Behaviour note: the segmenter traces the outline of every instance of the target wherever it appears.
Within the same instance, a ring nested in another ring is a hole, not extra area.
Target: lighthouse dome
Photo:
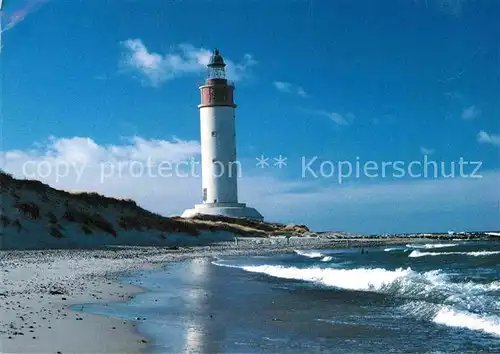
[[[226,65],[223,58],[220,54],[218,49],[215,49],[211,57],[210,58],[208,65],[208,67],[225,67]]]

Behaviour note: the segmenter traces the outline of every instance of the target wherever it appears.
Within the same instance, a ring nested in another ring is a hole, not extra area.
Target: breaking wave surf
[[[373,269],[367,269],[363,268],[355,269],[343,269],[321,268],[317,267],[307,268],[287,267],[278,265],[261,265],[257,266],[241,266],[242,269],[249,272],[261,273],[280,278],[289,279],[293,279],[319,283],[324,285],[353,290],[357,290],[376,291],[398,279],[410,276],[413,272],[410,268],[406,269],[401,268],[394,271],[389,271],[381,268]]]
[[[406,267],[410,259],[405,257],[404,267],[397,267],[372,266],[373,260],[359,259],[357,266],[352,259],[348,268],[343,257],[334,256],[327,251],[323,253],[315,250],[302,251],[296,250],[295,254],[314,259],[319,262],[304,266],[303,261],[299,264],[266,262],[266,264],[240,264],[220,262],[215,265],[238,268],[248,272],[266,275],[277,278],[308,282],[324,287],[328,287],[350,291],[373,292],[399,299],[395,303],[405,303],[397,309],[403,309],[404,315],[419,318],[434,324],[474,331],[500,337],[500,280],[495,276],[496,268],[485,277],[476,275],[468,270],[463,272],[460,268],[454,268],[447,263],[442,265],[442,269],[429,269],[429,263],[423,266],[420,262],[411,267]],[[484,256],[500,255],[500,250],[475,250],[463,251],[459,248],[454,252],[444,251],[439,248],[453,247],[459,244],[440,243],[386,247],[385,252],[398,251],[408,252],[410,258],[430,256],[460,255],[477,257]],[[462,263],[472,259],[465,257],[458,259]],[[390,257],[390,259],[400,262],[401,257]]]
[[[384,250],[385,252],[398,251],[403,251],[407,252],[406,251],[405,247],[391,247],[389,248],[385,248]]]
[[[449,307],[442,307],[436,314],[432,321],[436,323],[452,327],[457,327],[480,331],[494,335],[500,336],[500,317],[496,316],[481,315],[464,311],[459,311]]]
[[[388,248],[384,249],[385,252],[389,252],[392,251],[401,249],[396,247],[394,248]]]
[[[475,313],[462,309],[458,309],[448,305],[431,304],[423,301],[414,301],[400,307],[401,312],[410,314],[417,318],[428,320],[437,324],[444,325],[450,327],[462,328],[486,333],[497,336],[500,336],[500,317],[487,313]]]
[[[428,256],[433,256],[454,255],[464,255],[477,257],[482,256],[488,256],[498,254],[500,254],[500,251],[484,251],[462,252],[421,252],[417,250],[414,250],[407,256],[412,258]]]
[[[445,248],[450,247],[454,247],[460,245],[456,243],[450,244],[436,244],[432,243],[434,244],[408,244],[405,246],[409,248],[426,249]]]
[[[321,253],[316,251],[309,251],[295,250],[295,253],[301,256],[307,257],[310,258],[321,258],[325,256]]]
[[[265,274],[276,278],[300,280],[348,290],[365,291],[389,294],[410,300],[407,312],[416,317],[423,317],[435,323],[448,326],[465,328],[500,336],[500,318],[484,314],[479,314],[467,311],[464,309],[483,311],[487,308],[500,308],[500,302],[490,295],[500,289],[500,280],[485,284],[470,282],[455,283],[450,280],[449,276],[437,270],[420,273],[408,268],[400,268],[393,270],[389,270],[381,268],[365,268],[343,269],[313,267],[309,268],[300,268],[291,266],[273,265],[260,265],[242,266],[226,265],[232,267],[240,268],[249,272]],[[217,264],[221,266],[226,266],[225,264]]]
[[[288,267],[279,265],[257,265],[253,266],[238,266],[248,272],[260,273],[279,278],[300,280],[343,289],[387,293],[392,293],[399,296],[413,298],[425,298],[441,294],[447,297],[465,292],[469,295],[484,292],[500,290],[500,281],[485,284],[469,282],[463,283],[455,283],[450,281],[448,276],[438,270],[434,270],[422,273],[415,272],[411,268],[390,270],[379,268],[365,268],[343,269],[311,267],[307,268]]]

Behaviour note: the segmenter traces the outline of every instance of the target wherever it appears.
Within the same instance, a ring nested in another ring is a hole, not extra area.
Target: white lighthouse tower
[[[256,210],[247,206],[243,203],[238,203],[237,184],[238,174],[242,171],[236,156],[235,111],[236,106],[233,99],[234,85],[226,79],[224,59],[215,48],[208,65],[208,76],[204,84],[199,87],[201,92],[201,103],[198,107],[200,112],[202,173],[202,187],[203,203],[185,211],[181,216],[188,218],[198,214],[207,215],[218,215],[222,216],[263,220],[263,216]]]

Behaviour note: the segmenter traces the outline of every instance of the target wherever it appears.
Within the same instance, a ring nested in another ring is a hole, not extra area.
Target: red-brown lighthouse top
[[[237,107],[234,103],[234,85],[228,82],[226,76],[225,67],[226,65],[223,58],[220,54],[218,49],[215,49],[211,57],[207,66],[208,68],[208,75],[205,83],[200,86],[201,94],[201,103],[198,108],[214,106],[224,106]]]

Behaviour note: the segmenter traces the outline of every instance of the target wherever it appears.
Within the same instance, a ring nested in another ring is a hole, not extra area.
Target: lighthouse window
[[[203,201],[205,202],[207,199],[207,188],[204,188],[203,191]]]
[[[216,137],[217,133],[216,135],[216,131],[212,131],[211,133],[212,137]]]

